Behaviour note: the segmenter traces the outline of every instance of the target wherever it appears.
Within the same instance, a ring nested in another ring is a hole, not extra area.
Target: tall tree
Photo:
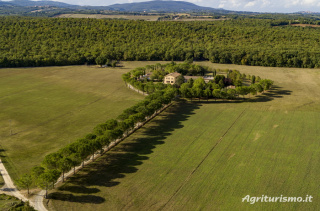
[[[62,173],[62,182],[64,182],[64,176],[65,172],[66,172],[71,169],[71,168],[73,164],[72,160],[70,158],[66,157],[65,157],[61,159],[60,159],[58,163],[58,168]]]
[[[48,190],[52,187],[51,184],[55,182],[56,182],[60,175],[60,172],[58,170],[54,169],[52,170],[48,170],[41,174],[38,178],[37,182],[38,186],[46,191],[45,194],[45,198],[48,198]]]
[[[30,193],[29,190],[33,182],[32,176],[29,174],[25,174],[23,175],[17,180],[18,186],[22,188],[27,189],[28,194]]]
[[[209,87],[205,89],[203,93],[203,95],[207,98],[207,102],[208,100],[212,95],[212,93]]]

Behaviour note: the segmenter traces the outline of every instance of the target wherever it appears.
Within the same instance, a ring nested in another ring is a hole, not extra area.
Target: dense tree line
[[[228,63],[248,65],[274,66],[285,67],[320,67],[320,44],[319,40],[320,32],[319,28],[285,26],[281,26],[284,20],[254,19],[247,18],[210,22],[157,22],[114,20],[81,19],[35,18],[8,17],[0,17],[0,67],[40,66],[57,65],[95,64],[97,60],[164,60],[168,61],[177,60],[181,61],[188,60],[209,60],[216,63]]]

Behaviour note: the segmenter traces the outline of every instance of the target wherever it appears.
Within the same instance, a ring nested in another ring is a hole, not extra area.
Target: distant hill
[[[6,2],[0,1],[0,6],[11,6],[12,4],[8,2]]]
[[[196,5],[192,3],[180,1],[164,1],[158,0],[146,2],[133,3],[117,4],[112,5],[108,6],[85,6],[73,5],[61,2],[44,0],[40,1],[22,0],[14,0],[7,2],[6,0],[5,2],[0,0],[0,6],[7,5],[7,6],[11,5],[22,7],[40,7],[47,6],[63,8],[74,9],[80,9],[107,10],[129,12],[145,12],[143,11],[150,12],[193,12],[191,11],[198,12],[205,11],[223,13],[227,13],[232,12],[222,9],[216,9],[208,7],[203,7]]]
[[[214,12],[212,11],[226,12],[226,10],[220,9],[216,9],[208,7],[202,7],[189,2],[177,1],[166,1],[156,0],[154,1],[144,2],[132,3],[118,4],[110,5],[109,7],[113,10],[131,12],[145,12],[143,11],[150,12],[182,12],[201,11],[209,11]]]
[[[12,5],[24,7],[28,7],[43,6],[52,6],[64,8],[76,7],[80,7],[81,6],[67,4],[67,3],[52,1],[39,1],[21,0],[14,0],[10,1],[0,1],[0,6],[3,5]]]

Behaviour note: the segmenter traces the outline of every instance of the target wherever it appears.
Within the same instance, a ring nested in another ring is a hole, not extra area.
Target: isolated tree
[[[33,180],[33,179],[31,175],[29,174],[25,174],[23,175],[17,180],[18,186],[24,189],[27,189],[29,195],[29,191],[31,184],[32,186]]]

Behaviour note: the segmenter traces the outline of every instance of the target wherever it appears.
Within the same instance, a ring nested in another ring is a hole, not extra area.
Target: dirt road
[[[20,192],[15,186],[11,178],[1,160],[0,158],[0,172],[4,180],[5,185],[0,189],[0,193],[5,193],[3,194],[11,195],[25,202],[29,201],[30,205],[34,207],[36,210],[41,211],[47,211],[47,210],[43,205],[43,196],[45,192],[43,191],[39,192],[32,200],[30,200],[20,193]]]

